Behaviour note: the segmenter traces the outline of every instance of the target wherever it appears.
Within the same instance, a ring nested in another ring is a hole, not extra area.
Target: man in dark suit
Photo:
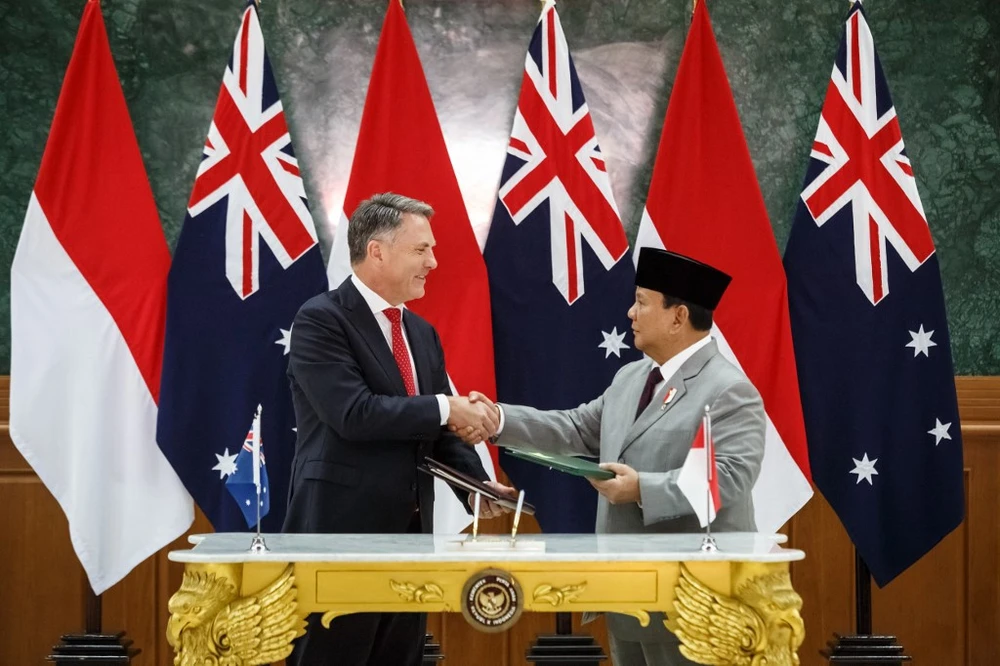
[[[441,343],[433,326],[401,305],[424,295],[426,275],[435,267],[434,240],[429,221],[434,211],[427,204],[392,193],[376,195],[361,203],[348,224],[348,241],[353,274],[334,290],[308,300],[296,315],[291,336],[289,371],[298,432],[284,532],[299,533],[432,533],[434,489],[432,477],[418,472],[417,466],[427,455],[479,479],[489,480],[477,454],[448,431],[448,425],[492,437],[499,425],[497,414],[487,405],[451,395]],[[326,631],[315,614],[310,616],[308,634],[298,641],[288,663],[300,666],[418,666],[422,657],[426,617],[422,614],[371,613],[337,617]],[[494,517],[503,511],[489,501],[481,510],[481,517]],[[495,488],[512,495],[514,490],[492,483]]]

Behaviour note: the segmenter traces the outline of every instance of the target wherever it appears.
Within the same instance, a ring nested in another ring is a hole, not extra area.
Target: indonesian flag
[[[336,288],[350,273],[347,239],[348,218],[358,205],[373,194],[390,191],[427,202],[436,210],[430,223],[437,243],[435,254],[439,266],[428,275],[425,296],[405,305],[434,325],[441,338],[453,390],[463,395],[475,389],[495,400],[495,382],[489,288],[486,268],[461,194],[419,58],[399,0],[390,0],[375,58],[348,187],[328,269],[331,288]],[[436,480],[435,532],[456,533],[465,528],[472,519],[454,495],[441,480]],[[485,443],[476,448],[489,475],[495,479],[494,463]]]
[[[767,415],[766,448],[760,476],[753,490],[756,525],[760,532],[774,533],[810,499],[812,492],[804,426],[790,328],[785,275],[705,4],[698,1],[668,106],[645,209],[636,240],[635,259],[641,246],[666,248],[708,263],[734,277],[716,312],[712,334],[725,357],[742,369],[762,395]]]
[[[700,525],[704,527],[713,521],[722,505],[720,495],[713,440],[711,438],[711,428],[706,426],[707,419],[703,419],[702,424],[695,436],[688,454],[676,480],[677,485],[691,505],[699,519]]]
[[[68,519],[71,541],[95,592],[101,594],[147,557],[182,534],[194,520],[191,498],[156,444],[155,433],[164,334],[166,285],[170,257],[109,47],[98,0],[87,2],[14,258],[11,279],[11,324],[12,328],[10,434],[15,445],[59,503]]]

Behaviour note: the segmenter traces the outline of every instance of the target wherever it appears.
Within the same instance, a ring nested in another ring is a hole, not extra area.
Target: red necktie
[[[411,361],[402,332],[401,321],[401,311],[397,308],[388,308],[382,311],[390,322],[391,326],[392,352],[404,383],[408,395],[412,396],[416,395],[415,384]]]
[[[637,420],[642,413],[650,403],[654,394],[654,388],[662,379],[661,371],[659,366],[654,366],[649,374],[641,396],[635,418]]]

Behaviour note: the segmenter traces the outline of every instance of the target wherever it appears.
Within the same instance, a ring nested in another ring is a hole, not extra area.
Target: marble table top
[[[171,561],[199,563],[292,562],[361,562],[550,561],[554,562],[615,561],[715,561],[782,562],[805,559],[804,551],[782,548],[786,536],[731,532],[715,534],[718,552],[701,552],[702,534],[531,534],[518,536],[517,541],[523,548],[504,548],[501,542],[496,550],[457,547],[456,542],[468,539],[466,535],[388,534],[264,534],[269,551],[257,555],[249,551],[252,533],[221,533],[190,536],[193,549],[170,552]],[[509,535],[480,535],[480,540],[509,540]],[[537,543],[544,542],[544,551]]]

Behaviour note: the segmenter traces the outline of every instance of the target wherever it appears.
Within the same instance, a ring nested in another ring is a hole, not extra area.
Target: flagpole
[[[872,629],[871,574],[864,560],[855,546],[855,577],[856,599],[856,634],[861,635],[872,635]]]
[[[712,482],[714,473],[714,458],[712,448],[710,406],[705,404],[702,428],[703,436],[703,442],[706,458],[706,532],[701,545],[701,551],[706,552],[717,552],[718,548],[715,540],[711,533]]]
[[[855,546],[855,617],[856,633],[850,636],[834,633],[834,639],[827,642],[827,646],[819,652],[830,663],[842,664],[846,666],[853,664],[864,665],[877,662],[892,666],[900,666],[906,662],[912,661],[912,657],[905,654],[904,648],[893,635],[877,635],[873,633],[871,590],[871,575],[869,569]]]
[[[261,455],[261,425],[262,405],[258,404],[253,423],[253,436],[252,440],[253,458],[253,479],[256,490],[256,533],[251,542],[250,551],[255,554],[265,553],[269,550],[261,533],[261,518],[262,488],[260,475]]]
[[[100,634],[102,631],[102,596],[95,593],[88,580],[84,576],[84,584],[83,582],[84,594],[85,630],[87,634]]]

